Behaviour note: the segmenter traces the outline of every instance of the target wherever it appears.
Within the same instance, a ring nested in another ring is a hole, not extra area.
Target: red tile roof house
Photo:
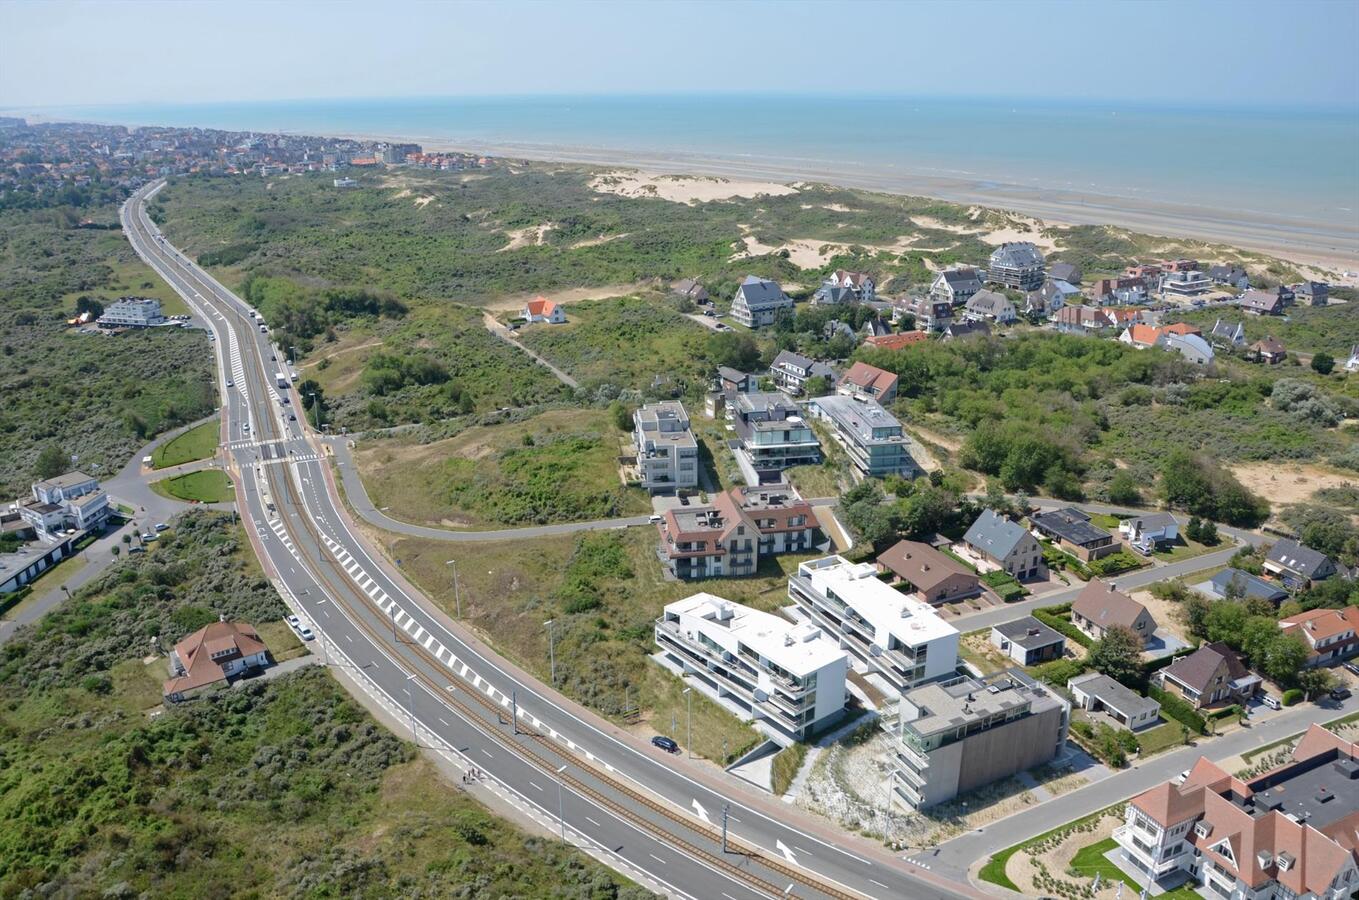
[[[897,396],[898,376],[894,374],[863,362],[855,362],[841,379],[837,387],[839,393],[862,399],[871,399],[883,404],[889,403]]]
[[[892,573],[898,583],[911,589],[932,605],[978,596],[982,591],[979,576],[928,544],[903,540],[877,556],[876,565],[880,573]]]
[[[1108,629],[1116,625],[1127,627],[1140,636],[1144,644],[1155,631],[1156,623],[1146,607],[1108,584],[1093,578],[1082,590],[1073,603],[1071,612],[1073,625],[1094,640],[1101,640]]]
[[[922,331],[909,331],[885,335],[868,337],[865,341],[867,345],[881,349],[900,350],[929,340],[929,333]]]
[[[521,314],[522,318],[529,323],[565,324],[567,320],[562,305],[540,296],[527,303]]]
[[[269,651],[253,627],[246,623],[215,622],[189,635],[176,644],[169,659],[173,677],[163,684],[163,694],[168,701],[183,701],[214,687],[226,684],[234,677],[273,665]]]
[[[681,580],[715,577],[752,575],[757,571],[760,557],[790,552],[807,552],[824,546],[819,523],[812,506],[787,485],[739,486],[714,496],[710,505],[672,508],[666,511],[657,527],[660,537],[658,556],[671,575]]]
[[[1144,881],[1149,876],[1166,889],[1190,881],[1205,898],[1339,898],[1351,896],[1359,884],[1359,760],[1359,747],[1313,723],[1284,764],[1248,781],[1234,777],[1207,759],[1201,757],[1181,783],[1165,782],[1133,798],[1127,805],[1126,823],[1112,833],[1127,871]]]
[[[1156,680],[1163,690],[1178,695],[1198,709],[1230,703],[1243,702],[1255,694],[1261,683],[1260,677],[1252,674],[1242,662],[1238,654],[1221,642],[1213,642],[1202,646],[1193,653],[1180,658],[1156,674]]]
[[[1316,609],[1279,619],[1279,627],[1285,632],[1299,635],[1307,645],[1309,650],[1308,666],[1330,665],[1352,656],[1359,650],[1359,608],[1348,606],[1342,609]]]

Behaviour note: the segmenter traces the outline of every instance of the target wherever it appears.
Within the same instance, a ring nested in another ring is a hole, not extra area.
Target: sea
[[[1359,228],[1359,110],[1261,109],[904,97],[685,95],[643,96],[613,95],[323,100],[194,104],[155,104],[47,109],[47,117],[141,125],[199,126],[248,131],[386,136],[468,148],[515,147],[531,158],[534,148],[764,162],[785,171],[911,177],[968,183],[983,193],[991,186],[1009,191],[1059,191],[1068,199],[1084,194],[1206,209],[1349,232]]]

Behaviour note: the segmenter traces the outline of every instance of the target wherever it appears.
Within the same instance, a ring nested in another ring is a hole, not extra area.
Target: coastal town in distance
[[[560,87],[535,63],[501,89],[382,99],[276,101],[252,76],[200,106],[151,74],[121,74],[97,91],[87,76],[47,86],[0,63],[0,895],[745,898],[1359,898],[1359,163],[1332,143],[1359,137],[1359,60],[1326,60],[1318,73],[1290,73],[1264,93],[1253,74],[1182,74],[1223,110],[1203,104],[1202,191],[1149,150],[1120,189],[1074,147],[1006,157],[998,115],[1039,130],[1062,95],[1076,148],[1138,133],[1156,103],[1168,128],[1187,113],[1165,101],[1167,72],[1101,76],[1112,123],[1054,67],[1037,63],[1012,89],[943,91],[892,61],[866,63],[893,90],[731,94],[674,60],[638,74],[637,95],[598,87],[607,63],[560,68]],[[1266,180],[1298,146],[1224,163],[1221,184],[1207,184],[1222,137],[1308,120],[1326,141],[1313,171]],[[1247,4],[1232,34],[1359,37],[1359,9]],[[989,4],[843,4],[880,28],[1001,16],[1018,35],[1038,26]],[[522,3],[397,6],[428,11],[432,34],[477,36],[498,47]],[[685,35],[703,4],[568,4],[580,16],[616,11],[600,35],[622,39],[645,18]],[[947,171],[915,140],[974,109],[992,143]],[[879,143],[843,152],[842,137],[805,137],[834,105],[883,122]],[[734,4],[731,27],[743,33],[772,13],[782,34],[840,6]],[[108,12],[55,2],[61,33],[119,33]],[[703,129],[744,119],[779,151],[690,139]],[[0,28],[50,47],[33,3],[0,8]],[[1080,35],[1132,21],[1129,7],[1068,10]],[[175,50],[185,89],[212,77]],[[394,97],[413,73],[381,72],[374,87]],[[1194,23],[1222,9],[1185,4]]]

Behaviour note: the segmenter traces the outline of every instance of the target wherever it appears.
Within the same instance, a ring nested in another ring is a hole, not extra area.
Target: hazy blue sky
[[[1100,99],[1246,105],[1359,106],[1359,1],[1285,2],[1167,2],[815,3],[405,2],[390,0],[355,2],[97,2],[0,0],[0,106],[518,93],[818,92]]]

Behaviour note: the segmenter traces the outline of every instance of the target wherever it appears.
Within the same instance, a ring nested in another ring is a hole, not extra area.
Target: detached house
[[[1278,294],[1253,289],[1248,290],[1239,297],[1237,302],[1240,309],[1248,314],[1277,316],[1283,314],[1284,302]]]
[[[898,376],[892,373],[863,362],[855,362],[841,379],[837,387],[838,392],[861,399],[871,399],[884,404],[893,401],[897,394]]]
[[[770,366],[770,374],[778,388],[795,396],[802,393],[808,380],[818,377],[825,377],[832,386],[836,379],[835,372],[830,366],[789,350],[783,350],[778,353]]]
[[[1017,314],[1014,305],[1004,295],[988,290],[981,290],[966,302],[966,318],[978,322],[994,322],[998,324],[1009,324],[1017,321]]]
[[[926,332],[940,332],[953,320],[953,305],[948,301],[933,296],[909,298],[894,305],[895,319],[900,320],[904,314],[913,317],[916,328]]]
[[[1329,298],[1329,284],[1321,282],[1307,281],[1294,287],[1295,298],[1298,303],[1316,307],[1327,306]]]
[[[1152,513],[1127,518],[1120,521],[1119,528],[1121,537],[1134,548],[1144,553],[1150,553],[1162,544],[1175,544],[1179,539],[1178,523],[1171,513]]]
[[[1052,318],[1057,331],[1065,333],[1091,334],[1116,325],[1115,319],[1107,310],[1081,305],[1067,305]]]
[[[1243,290],[1249,288],[1249,275],[1241,266],[1225,265],[1211,266],[1207,273],[1214,283],[1228,286]]]
[[[1020,581],[1037,577],[1040,573],[1042,560],[1042,548],[1036,539],[1023,526],[988,509],[983,511],[965,533],[963,543],[967,548],[997,569],[1005,571]]]
[[[213,623],[189,635],[175,645],[169,659],[172,677],[162,685],[165,699],[174,702],[185,700],[211,687],[222,684],[249,671],[265,668],[274,664],[269,652],[252,625],[222,621]]]
[[[1121,547],[1114,539],[1110,532],[1093,524],[1089,515],[1073,507],[1030,515],[1030,522],[1034,529],[1080,559],[1087,562],[1117,552]]]
[[[978,596],[982,590],[978,576],[944,553],[925,543],[902,540],[878,556],[876,563],[879,573],[890,573],[898,584],[909,588],[931,605]]]
[[[794,301],[787,296],[777,282],[749,275],[737,289],[731,305],[731,315],[732,319],[748,328],[757,328],[772,325],[779,310],[794,308]]]
[[[823,284],[828,287],[836,287],[849,291],[854,299],[861,302],[873,301],[876,297],[875,283],[872,277],[866,273],[849,271],[840,269],[834,272]]]
[[[988,282],[1023,291],[1039,290],[1045,281],[1045,261],[1042,254],[1032,242],[1007,242],[998,247],[991,255],[987,271]]]
[[[1047,275],[1050,280],[1062,281],[1074,286],[1079,286],[1083,279],[1083,272],[1080,267],[1070,263],[1059,261],[1051,263],[1048,267]]]
[[[1280,619],[1279,626],[1285,634],[1294,634],[1303,639],[1309,650],[1308,666],[1329,665],[1353,656],[1359,649],[1359,607],[1347,606],[1341,609],[1315,609]]]
[[[1192,654],[1181,657],[1156,674],[1157,684],[1168,693],[1177,694],[1198,709],[1226,703],[1238,703],[1247,701],[1255,694],[1261,683],[1261,678],[1249,672],[1237,653],[1222,642],[1214,642],[1202,646]]]
[[[683,279],[673,286],[674,293],[699,305],[706,305],[710,303],[710,297],[705,287],[694,279]]]
[[[563,324],[567,321],[562,305],[540,296],[527,302],[521,313],[521,317],[529,324]]]
[[[1286,349],[1283,344],[1272,336],[1267,336],[1266,338],[1256,342],[1249,347],[1248,354],[1249,358],[1270,365],[1280,364],[1287,359]]]
[[[1072,605],[1071,614],[1073,624],[1081,631],[1094,640],[1102,640],[1109,628],[1119,625],[1128,628],[1141,638],[1144,645],[1156,630],[1156,623],[1146,607],[1108,584],[1097,579],[1091,579],[1083,588]]]
[[[961,306],[983,287],[980,273],[975,268],[951,268],[938,273],[931,285],[930,292],[931,298],[948,303],[955,307]]]
[[[1013,621],[993,626],[989,642],[1020,666],[1030,666],[1062,658],[1065,648],[1065,637],[1032,616],[1025,616]]]
[[[1209,339],[1213,346],[1243,348],[1248,346],[1243,323],[1232,323],[1217,319],[1210,332]]]
[[[1271,547],[1263,564],[1263,571],[1274,576],[1291,590],[1307,589],[1314,582],[1323,580],[1336,574],[1336,567],[1329,557],[1292,539],[1281,539]]]

